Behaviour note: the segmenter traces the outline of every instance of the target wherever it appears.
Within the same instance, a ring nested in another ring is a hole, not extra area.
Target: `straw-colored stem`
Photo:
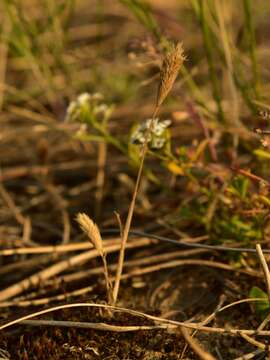
[[[185,340],[189,345],[191,347],[195,354],[197,354],[200,359],[205,360],[216,360],[216,358],[214,357],[209,353],[204,350],[197,340],[196,340],[189,334],[188,330],[184,327],[180,327],[181,331],[182,334]]]
[[[160,72],[160,80],[157,94],[156,105],[148,128],[146,134],[142,149],[141,158],[134,191],[128,212],[127,219],[124,227],[118,264],[115,282],[113,292],[113,297],[114,303],[116,303],[119,289],[121,276],[123,268],[126,243],[128,238],[130,228],[135,206],[137,196],[139,189],[145,159],[148,148],[148,141],[152,131],[153,131],[154,121],[161,105],[171,90],[174,83],[185,58],[183,54],[183,49],[182,44],[178,42],[176,45],[172,46],[163,59],[163,63]]]
[[[267,289],[267,293],[269,301],[270,301],[270,274],[268,266],[265,258],[260,244],[256,244],[256,249],[259,259],[261,263],[262,268],[264,275]]]
[[[104,274],[105,281],[106,285],[107,296],[108,304],[112,304],[113,303],[112,290],[111,280],[110,280],[108,268],[106,257],[106,255],[105,253],[102,257],[103,266]]]
[[[113,304],[115,304],[117,300],[123,267],[125,254],[125,249],[130,229],[134,211],[137,196],[139,189],[140,184],[143,170],[144,163],[148,147],[147,140],[152,130],[153,120],[156,116],[160,108],[156,107],[153,114],[145,139],[142,150],[140,163],[135,186],[131,202],[130,204],[126,221],[123,231],[123,234],[121,242],[121,246],[119,254],[118,265],[115,280],[113,291]]]

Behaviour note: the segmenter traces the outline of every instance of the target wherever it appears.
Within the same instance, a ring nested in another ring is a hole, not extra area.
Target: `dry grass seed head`
[[[157,103],[156,107],[159,108],[171,90],[174,83],[181,67],[185,59],[182,43],[179,42],[175,45],[173,45],[172,49],[167,53],[163,60],[162,67],[160,73],[160,80],[157,97]]]
[[[98,226],[89,218],[89,216],[84,213],[78,213],[76,217],[76,220],[80,226],[82,230],[88,237],[90,241],[102,257],[104,254],[102,240]]]

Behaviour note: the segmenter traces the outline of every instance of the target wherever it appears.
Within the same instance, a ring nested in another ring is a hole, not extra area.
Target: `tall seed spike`
[[[182,43],[179,42],[175,45],[173,45],[172,49],[165,55],[160,73],[160,81],[157,95],[157,99],[156,108],[158,109],[161,105],[171,90],[174,83],[176,79],[180,69],[185,59]]]

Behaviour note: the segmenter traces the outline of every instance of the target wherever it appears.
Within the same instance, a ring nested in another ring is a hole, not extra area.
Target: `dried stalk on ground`
[[[186,328],[182,327],[180,328],[183,336],[186,341],[192,349],[199,357],[200,359],[207,360],[215,360],[216,358],[214,357],[209,353],[204,350],[201,346],[198,341],[191,336]]]
[[[46,268],[31,275],[16,283],[11,285],[0,292],[0,302],[5,301],[17,295],[18,295],[32,287],[39,285],[44,281],[74,266],[85,263],[91,259],[96,258],[99,254],[96,249],[92,249],[82,253],[68,258],[60,261]],[[127,246],[129,248],[137,248],[141,246],[145,246],[150,245],[152,241],[143,237],[142,239],[138,239],[134,242],[130,242]],[[106,253],[114,252],[120,250],[120,244],[117,240],[106,244]]]
[[[131,315],[136,316],[153,321],[159,324],[166,324],[166,328],[173,328],[182,327],[190,329],[198,330],[203,332],[223,334],[227,336],[229,335],[234,336],[238,336],[244,334],[251,336],[253,335],[262,336],[270,336],[270,330],[265,330],[239,329],[231,329],[216,327],[201,326],[198,324],[191,322],[182,322],[163,318],[144,313],[139,311],[120,307],[112,306],[104,304],[88,303],[73,303],[71,304],[66,304],[57,306],[42,310],[29,314],[8,322],[0,326],[0,331],[1,331],[9,327],[20,323],[25,320],[31,319],[38,316],[57,311],[62,309],[83,307],[90,308],[100,308],[123,312]],[[136,330],[140,330],[140,328],[136,327]]]

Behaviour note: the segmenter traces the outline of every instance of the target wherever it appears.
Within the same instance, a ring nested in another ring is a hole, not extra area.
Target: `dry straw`
[[[264,275],[266,284],[268,298],[270,303],[270,273],[267,262],[265,258],[260,244],[256,244],[256,251],[260,261]]]

